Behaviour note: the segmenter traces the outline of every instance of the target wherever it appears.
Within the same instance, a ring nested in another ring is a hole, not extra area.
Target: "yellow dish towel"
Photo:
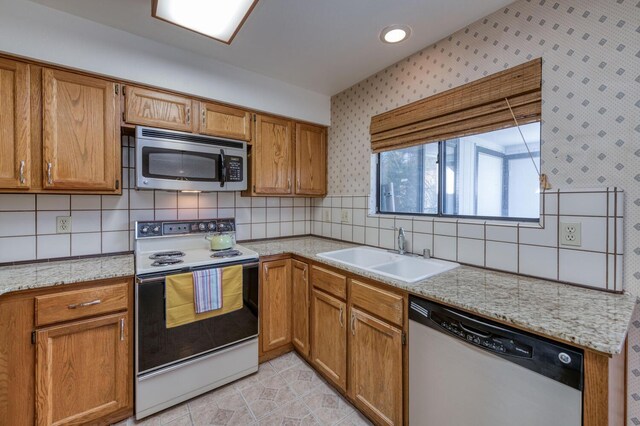
[[[192,273],[187,273],[167,276],[165,285],[166,297],[166,328],[173,328],[193,322],[218,316],[238,310],[243,307],[243,269],[242,265],[235,265],[223,268],[222,275],[222,291],[223,297],[222,308],[217,310],[200,314],[195,313],[193,282],[193,277]]]

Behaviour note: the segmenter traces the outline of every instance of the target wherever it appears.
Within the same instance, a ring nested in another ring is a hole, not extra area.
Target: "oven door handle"
[[[161,276],[157,276],[146,278],[144,278],[136,277],[136,280],[137,284],[147,284],[145,283],[164,281],[166,277],[165,275]],[[244,269],[252,267],[257,267],[259,266],[259,262],[253,262],[249,263],[242,263],[243,269]]]
[[[220,187],[224,187],[226,180],[226,173],[227,175],[225,156],[224,151],[222,148],[220,151],[220,169],[221,171],[220,176],[221,174],[220,181]]]

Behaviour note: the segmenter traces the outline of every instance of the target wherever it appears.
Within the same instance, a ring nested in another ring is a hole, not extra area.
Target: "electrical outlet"
[[[56,233],[61,234],[67,233],[71,233],[71,216],[59,216],[57,217],[56,218]]]
[[[560,245],[581,246],[581,223],[560,223]]]
[[[323,221],[327,222],[331,221],[331,213],[330,209],[323,209]]]
[[[344,209],[342,210],[341,211],[341,223],[343,223],[347,224],[351,222],[349,210]]]

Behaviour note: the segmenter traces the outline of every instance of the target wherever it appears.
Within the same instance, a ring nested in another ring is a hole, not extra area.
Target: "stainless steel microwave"
[[[245,142],[227,139],[209,137],[180,132],[138,126],[136,130],[135,153],[136,189],[148,189],[190,191],[239,191],[247,189],[247,147]]]

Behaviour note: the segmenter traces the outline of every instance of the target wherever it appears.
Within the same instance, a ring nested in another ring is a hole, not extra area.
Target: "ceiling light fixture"
[[[401,42],[409,38],[411,32],[411,28],[406,25],[393,25],[385,28],[381,31],[380,36],[381,41],[386,43],[393,44]]]
[[[152,16],[156,18],[187,29],[204,35],[229,45],[259,0],[236,0],[232,1],[222,0],[153,0]]]

